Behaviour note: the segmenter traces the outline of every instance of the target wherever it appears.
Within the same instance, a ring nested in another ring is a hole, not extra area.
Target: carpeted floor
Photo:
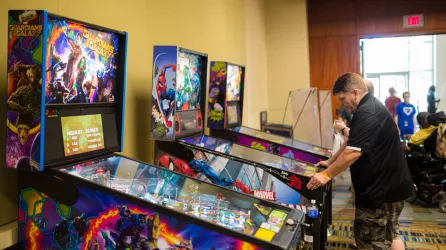
[[[440,212],[438,206],[428,206],[418,202],[414,204],[406,203],[403,211],[400,217],[400,234],[406,245],[406,249],[417,249],[421,250],[428,249],[446,250],[446,214]],[[334,192],[333,207],[333,223],[330,229],[329,245],[326,249],[352,249],[354,241],[353,234],[353,223],[355,210],[351,193],[349,190],[350,184],[350,173],[346,171],[335,179],[333,187]],[[310,245],[305,245],[303,249],[312,249]]]

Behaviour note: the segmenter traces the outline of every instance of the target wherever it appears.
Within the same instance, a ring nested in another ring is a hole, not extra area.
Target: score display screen
[[[104,148],[104,141],[103,134],[102,117],[99,113],[95,115],[73,116],[61,118],[62,124],[62,128],[64,147],[64,152],[65,156],[69,156],[84,153],[98,150]]]
[[[239,112],[240,112],[239,108],[238,103],[231,103],[233,104],[228,104],[227,109],[227,124],[230,125],[236,124],[240,122],[240,117]]]

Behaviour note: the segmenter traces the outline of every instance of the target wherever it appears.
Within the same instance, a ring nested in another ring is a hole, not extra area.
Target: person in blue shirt
[[[415,113],[416,115],[416,110],[415,106],[409,103],[410,96],[410,92],[404,92],[403,95],[403,99],[404,101],[398,104],[396,108],[395,115],[395,121],[397,124],[400,133],[400,137],[404,140],[404,136],[407,135],[413,135],[416,129],[415,128],[416,124],[415,120],[416,118]]]

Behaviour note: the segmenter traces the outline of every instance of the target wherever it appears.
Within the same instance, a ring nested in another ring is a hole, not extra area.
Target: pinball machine
[[[6,167],[19,170],[18,248],[23,249],[213,249],[219,248],[240,249],[292,249],[299,241],[303,212],[294,209],[224,188],[117,154],[123,150],[126,71],[127,33],[52,14],[42,10],[10,10],[8,24],[8,84],[6,146]]]
[[[205,108],[208,101],[206,97],[206,82],[207,58],[206,54],[172,46],[154,46],[153,80],[154,84],[152,90],[151,138],[155,139],[155,165],[210,183],[250,195],[303,210],[314,200],[318,206],[318,214],[313,218],[306,217],[305,221],[302,225],[307,237],[312,237],[315,249],[323,249],[326,241],[327,218],[324,204],[326,197],[322,189],[311,191],[305,187],[311,175],[319,170],[314,165],[285,158],[254,150],[249,153],[262,154],[265,162],[256,162],[252,157],[250,161],[240,155],[234,156],[227,152],[234,146],[230,142],[203,135],[204,127]],[[204,141],[209,144],[203,146]],[[248,150],[249,148],[239,147]]]

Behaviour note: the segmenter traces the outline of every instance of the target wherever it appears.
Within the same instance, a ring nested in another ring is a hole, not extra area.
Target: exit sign
[[[403,16],[403,27],[405,28],[424,27],[424,15],[420,14],[416,15],[409,15]]]

